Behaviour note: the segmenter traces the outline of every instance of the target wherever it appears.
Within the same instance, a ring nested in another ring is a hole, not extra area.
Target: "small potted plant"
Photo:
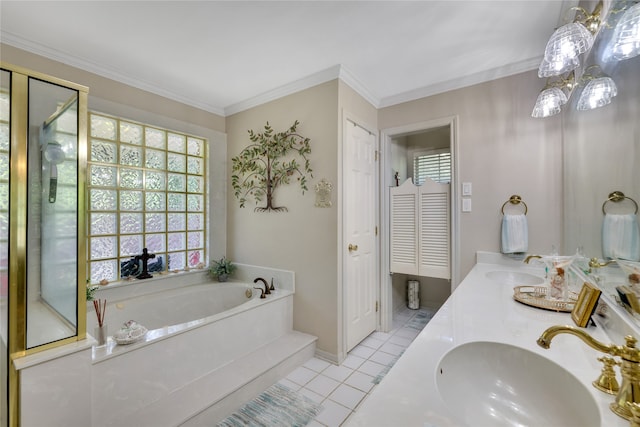
[[[233,263],[224,257],[219,260],[213,260],[211,265],[209,269],[210,274],[218,279],[219,282],[226,282],[229,276],[235,271],[236,267]]]

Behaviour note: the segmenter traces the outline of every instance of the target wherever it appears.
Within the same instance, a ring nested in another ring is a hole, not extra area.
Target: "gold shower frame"
[[[35,353],[62,346],[86,339],[86,295],[84,279],[86,275],[86,232],[85,228],[86,210],[86,184],[88,100],[88,88],[84,86],[0,61],[0,69],[11,72],[10,145],[10,163],[9,180],[10,184],[9,233],[9,292],[8,315],[9,323],[8,334],[9,426],[20,426],[19,373],[15,368],[13,360]],[[28,86],[29,78],[33,78],[78,91],[78,189],[77,260],[77,324],[76,335],[53,342],[27,349],[26,340],[26,302],[27,276],[26,272],[27,232],[26,216],[28,171],[27,164],[28,113]]]

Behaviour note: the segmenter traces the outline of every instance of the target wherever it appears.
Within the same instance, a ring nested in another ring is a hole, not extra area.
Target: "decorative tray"
[[[131,344],[139,340],[145,336],[147,329],[143,326],[132,320],[131,320],[124,323],[122,328],[115,333],[113,337],[117,344],[123,345]]]
[[[569,292],[568,300],[561,300],[551,299],[547,294],[549,288],[544,286],[516,286],[514,289],[514,299],[519,302],[524,304],[538,308],[560,312],[571,312],[573,309],[578,297],[577,293]]]

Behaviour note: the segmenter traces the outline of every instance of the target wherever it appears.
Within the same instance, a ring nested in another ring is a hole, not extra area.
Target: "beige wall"
[[[221,116],[159,96],[95,74],[15,48],[5,44],[0,44],[0,60],[6,62],[35,71],[43,73],[89,87],[89,98],[94,97],[140,109],[154,114],[197,125],[221,132],[225,132],[225,118]]]
[[[339,83],[339,109],[352,120],[356,122],[360,125],[366,128],[373,128],[374,131],[377,127],[377,118],[378,112],[376,108],[367,101],[349,86],[340,80]]]
[[[449,280],[422,276],[416,276],[399,273],[394,273],[391,280],[392,292],[392,307],[394,311],[407,306],[407,280],[416,280],[420,283],[419,290],[419,297],[420,307],[439,308],[447,299],[451,293],[451,285]]]
[[[317,349],[335,355],[337,351],[338,308],[337,291],[337,191],[332,192],[333,207],[327,208],[315,208],[315,193],[313,188],[320,179],[324,178],[336,186],[338,174],[337,163],[338,139],[338,81],[334,80],[227,117],[227,132],[229,171],[231,171],[231,158],[239,154],[249,143],[247,130],[262,131],[267,120],[276,131],[285,131],[296,120],[301,121],[297,131],[302,135],[311,139],[311,153],[310,157],[313,176],[308,185],[310,191],[302,195],[298,186],[291,185],[278,188],[275,193],[275,205],[288,207],[288,212],[254,212],[255,205],[250,201],[245,208],[240,208],[229,183],[228,192],[227,254],[233,261],[295,271],[296,291],[294,302],[294,329],[318,336]]]
[[[528,205],[529,253],[548,253],[553,245],[562,248],[562,156],[561,119],[557,116],[542,120],[531,118],[531,112],[538,93],[544,84],[534,71],[513,76],[389,107],[379,110],[378,125],[381,130],[450,116],[458,116],[458,187],[463,182],[473,182],[472,213],[460,213],[460,279],[464,277],[474,265],[476,250],[500,252],[500,237],[501,205],[513,194],[519,194]]]

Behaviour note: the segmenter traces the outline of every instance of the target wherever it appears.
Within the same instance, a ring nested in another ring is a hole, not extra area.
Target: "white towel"
[[[602,235],[603,257],[608,259],[617,258],[633,261],[640,261],[640,228],[636,214],[605,214],[602,225]]]
[[[521,253],[527,252],[528,248],[528,228],[526,216],[525,214],[504,214],[502,222],[502,254]]]

